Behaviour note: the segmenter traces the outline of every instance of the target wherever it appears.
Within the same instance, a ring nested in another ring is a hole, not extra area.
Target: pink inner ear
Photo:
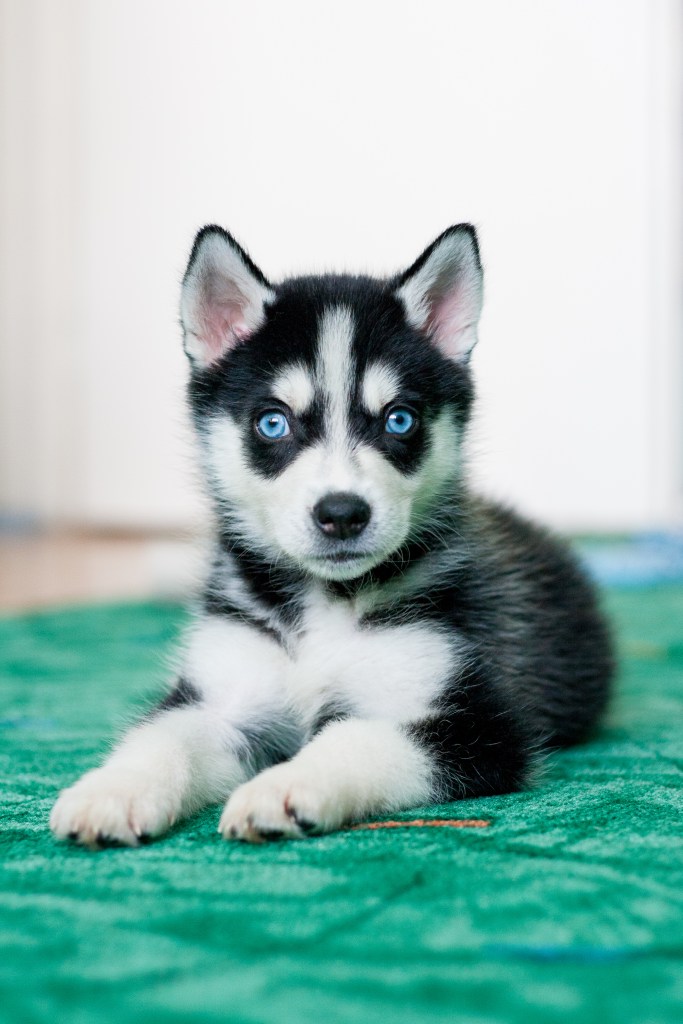
[[[458,330],[460,320],[462,316],[461,304],[459,300],[459,290],[441,297],[435,297],[432,304],[428,318],[428,324],[430,329],[436,332],[440,332],[444,330]]]
[[[204,303],[201,313],[201,323],[202,327],[201,340],[205,343],[207,350],[207,362],[214,362],[248,334],[248,326],[244,319],[242,306],[235,303],[213,301],[211,304]]]
[[[476,299],[465,285],[457,284],[444,294],[434,293],[431,300],[427,323],[428,328],[444,351],[453,358],[469,352],[476,340],[476,322],[477,316]]]

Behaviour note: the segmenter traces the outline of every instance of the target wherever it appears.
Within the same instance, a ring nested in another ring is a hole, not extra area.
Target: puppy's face
[[[217,228],[204,229],[196,240],[183,287],[182,314],[186,347],[193,366],[190,396],[210,484],[221,512],[246,541],[275,560],[286,558],[319,578],[352,579],[377,565],[420,532],[440,497],[458,474],[461,436],[472,395],[466,360],[473,344],[481,300],[481,273],[473,230],[461,226],[446,233],[403,275],[391,281],[333,276],[294,279],[274,288],[228,235]]]

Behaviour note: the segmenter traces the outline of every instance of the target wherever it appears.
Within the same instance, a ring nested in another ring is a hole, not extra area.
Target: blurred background
[[[218,0],[0,0],[0,605],[7,609],[71,600],[180,593],[192,583],[207,520],[192,462],[192,444],[183,409],[184,363],[177,320],[179,284],[195,230],[207,221],[223,224],[245,245],[267,276],[332,269],[386,273],[405,267],[448,225],[466,219],[478,226],[486,274],[487,301],[474,367],[479,382],[479,407],[472,440],[473,472],[481,488],[570,534],[650,538],[666,564],[683,524],[682,82],[683,4],[677,0],[378,0],[330,5],[304,0],[283,3]]]

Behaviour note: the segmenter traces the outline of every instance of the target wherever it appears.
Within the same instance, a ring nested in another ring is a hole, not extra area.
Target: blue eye
[[[276,410],[269,410],[257,418],[256,425],[257,432],[263,437],[269,440],[279,440],[290,434],[290,427],[287,418],[283,413]]]
[[[405,436],[411,432],[416,424],[416,418],[412,412],[404,408],[395,408],[387,414],[385,421],[385,431],[390,434],[401,435]]]

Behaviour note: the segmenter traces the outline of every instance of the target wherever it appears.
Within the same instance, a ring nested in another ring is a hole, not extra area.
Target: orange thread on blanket
[[[397,820],[362,823],[349,826],[353,830],[372,830],[386,828],[417,827],[439,827],[462,828],[485,828],[491,826],[491,821],[483,819],[417,819],[413,820]]]

